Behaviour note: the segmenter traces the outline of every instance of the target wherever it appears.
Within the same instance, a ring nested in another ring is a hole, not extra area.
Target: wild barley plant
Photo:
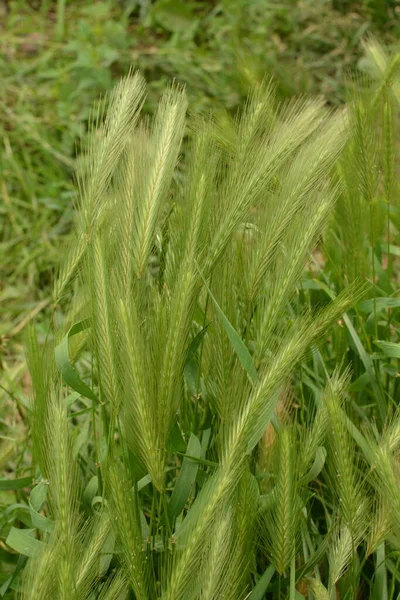
[[[30,362],[35,394],[32,413],[33,454],[40,482],[32,492],[31,515],[40,537],[30,543],[20,596],[26,598],[174,600],[263,598],[268,589],[277,598],[310,593],[316,598],[335,597],[336,584],[353,560],[363,538],[374,552],[391,527],[376,519],[369,532],[365,530],[365,515],[376,514],[370,502],[383,477],[388,488],[378,499],[384,504],[398,477],[392,455],[397,444],[396,421],[379,442],[365,440],[359,460],[343,406],[348,376],[334,373],[300,430],[293,417],[289,393],[293,371],[330,327],[334,327],[360,295],[360,285],[351,283],[318,312],[293,311],[293,301],[307,261],[332,214],[340,188],[332,171],[349,138],[347,112],[329,112],[321,100],[296,100],[278,107],[272,85],[265,81],[254,90],[240,115],[234,118],[188,117],[185,91],[174,84],[166,91],[152,120],[140,117],[145,95],[144,80],[133,72],[115,88],[105,119],[100,106],[93,120],[96,130],[78,173],[79,199],[73,243],[61,269],[55,290],[55,304],[69,304],[65,330],[60,332],[53,365],[51,348],[44,357],[32,335],[30,342]],[[321,497],[328,533],[321,532],[310,507],[311,485],[328,462],[327,477],[335,491],[333,510]],[[376,465],[376,475],[369,483],[359,473]],[[397,519],[396,501],[389,507]],[[329,575],[318,570],[323,563]]]

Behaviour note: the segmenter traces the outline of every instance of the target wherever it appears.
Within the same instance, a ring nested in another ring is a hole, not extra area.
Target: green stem
[[[290,570],[290,589],[289,600],[295,600],[296,596],[296,591],[295,587],[296,579],[296,565],[295,563],[296,559],[295,554],[294,554],[291,561]]]
[[[65,29],[65,14],[66,0],[57,0],[56,21],[56,34],[58,41],[62,41],[64,37]]]

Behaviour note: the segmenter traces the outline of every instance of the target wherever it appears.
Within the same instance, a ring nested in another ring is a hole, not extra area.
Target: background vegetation
[[[348,476],[343,493],[348,500],[346,523],[353,527],[352,544],[359,544],[357,508],[366,494],[380,505],[396,494],[398,432],[395,417],[400,393],[399,374],[398,301],[399,273],[398,136],[397,121],[399,93],[396,41],[400,32],[398,3],[384,0],[362,2],[229,0],[218,2],[181,2],[177,0],[86,2],[4,2],[0,3],[0,124],[2,143],[0,170],[0,247],[1,425],[0,461],[6,479],[18,479],[17,489],[2,481],[1,554],[2,576],[0,592],[14,598],[19,573],[27,561],[18,543],[4,544],[12,529],[38,527],[28,509],[35,500],[28,492],[39,474],[32,471],[32,384],[24,351],[28,326],[34,321],[40,347],[49,335],[49,322],[66,329],[72,315],[53,298],[54,276],[70,239],[76,236],[73,207],[78,197],[72,173],[83,168],[79,158],[81,145],[88,143],[88,120],[93,101],[110,90],[131,65],[139,69],[149,84],[143,111],[152,115],[168,80],[185,83],[191,110],[195,113],[211,110],[223,130],[244,101],[249,89],[259,85],[265,73],[274,77],[277,101],[304,94],[322,95],[330,108],[342,106],[350,94],[355,107],[351,114],[352,136],[334,170],[343,185],[330,226],[320,231],[324,238],[297,279],[288,318],[293,319],[305,309],[320,307],[359,277],[373,286],[323,345],[304,360],[288,385],[288,401],[282,403],[280,419],[286,424],[291,419],[311,429],[314,417],[307,409],[326,395],[332,434],[329,440],[316,444],[340,455],[321,476],[324,449],[313,455],[312,489],[302,490],[319,498],[307,525],[313,539],[302,529],[302,555],[297,570],[318,550],[337,515],[332,480],[341,471]],[[387,525],[386,515],[398,514],[397,504],[370,512],[376,530],[370,532],[363,553],[355,555],[340,588],[341,597],[358,597],[395,598],[399,595],[397,530]],[[254,585],[270,574],[275,598],[293,592],[293,568],[271,551],[270,542],[276,535],[265,521],[260,562],[251,569]],[[83,405],[72,409],[81,428],[76,444],[87,463],[80,471],[89,505],[98,497],[88,485],[97,474]],[[335,406],[346,402],[347,412],[360,431],[376,432],[359,456],[338,422]],[[219,285],[212,291],[249,347],[254,340]],[[328,572],[332,591],[334,566],[341,580],[340,545],[346,537],[341,529],[329,559],[330,570],[318,555],[323,581]],[[175,447],[178,466],[195,428],[206,415],[196,414],[179,423],[184,443]],[[277,442],[277,456],[282,458],[289,445],[304,451],[304,439],[297,439],[298,430],[288,426]],[[296,572],[297,593],[323,598],[318,570],[309,582]],[[369,34],[375,34],[391,48],[390,56],[372,43],[367,53],[361,42]],[[368,94],[344,80],[351,71],[365,74]],[[259,463],[257,474],[264,496],[272,490],[261,476],[274,470],[270,463]],[[360,483],[357,474],[367,472],[381,457],[376,480]],[[199,470],[198,486],[207,470],[218,457],[213,450]],[[44,499],[36,488],[36,509],[43,516]],[[340,442],[357,461],[347,466],[345,453],[340,454]],[[349,365],[352,373],[339,376],[334,369]],[[148,515],[157,494],[146,498]],[[270,557],[281,577],[267,569]],[[373,494],[385,482],[387,494]],[[389,550],[380,542],[391,535]],[[210,305],[209,309],[215,322],[219,314]],[[294,478],[302,470],[292,465]],[[83,356],[83,373],[90,369]],[[290,524],[299,534],[300,524]],[[165,518],[161,509],[154,518]],[[222,326],[218,340],[226,335]]]

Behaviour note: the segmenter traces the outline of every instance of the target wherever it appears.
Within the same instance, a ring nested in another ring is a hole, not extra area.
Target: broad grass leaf
[[[99,563],[99,571],[98,575],[100,578],[104,576],[108,569],[113,558],[116,540],[116,536],[114,531],[110,531],[106,539],[102,548]]]
[[[172,429],[167,442],[167,447],[168,451],[173,453],[178,452],[184,452],[186,448],[185,442],[182,436],[178,423],[175,423]]]
[[[97,396],[89,386],[83,382],[78,372],[71,363],[69,357],[69,338],[81,332],[90,327],[90,319],[85,319],[73,325],[68,332],[63,338],[55,350],[55,358],[57,366],[65,382],[77,392],[81,395],[88,398],[97,403],[99,402]]]
[[[20,555],[17,562],[15,569],[13,573],[3,584],[0,588],[0,595],[3,597],[16,580],[19,574],[25,566],[28,560],[28,556]]]
[[[381,310],[400,307],[400,298],[390,297],[378,297],[376,298],[368,299],[361,302],[356,307],[359,311],[367,313],[371,313],[376,309],[377,312],[380,312]]]
[[[28,529],[23,530],[12,527],[6,540],[6,544],[13,549],[23,555],[30,557],[37,556],[45,547],[47,545],[33,537],[34,530]]]
[[[376,398],[379,413],[381,421],[384,422],[386,415],[386,407],[383,395],[378,383],[371,356],[367,353],[355,328],[348,315],[344,313],[343,320],[345,323],[356,349],[367,373]],[[321,289],[326,292],[329,297],[333,300],[336,297],[334,293],[325,283],[315,280]]]
[[[396,256],[400,256],[400,247],[391,244],[387,245],[388,244],[382,244],[381,248],[382,252],[386,252],[388,249],[390,253]]]
[[[154,20],[166,30],[173,33],[187,33],[191,28],[195,28],[199,22],[194,11],[195,3],[191,3],[180,0],[160,0],[159,2],[155,3],[151,9],[150,13]]]
[[[31,477],[23,477],[25,478],[13,479],[0,479],[0,491],[6,491],[19,490],[29,486],[32,484],[33,478]]]
[[[30,502],[35,511],[40,511],[46,499],[47,495],[48,485],[42,481],[31,490],[30,495]]]
[[[226,332],[229,338],[241,364],[249,376],[251,381],[254,383],[257,378],[257,372],[251,355],[247,347],[222,310],[212,293],[204,278],[199,270],[203,282],[219,316]]]
[[[150,475],[148,474],[140,479],[137,484],[138,485],[133,487],[135,488],[136,486],[138,492],[145,488],[146,486],[150,484],[152,480]]]
[[[193,339],[190,344],[187,351],[184,369],[184,375],[190,394],[195,395],[197,391],[197,386],[199,378],[199,367],[196,360],[195,356],[198,349],[208,329],[209,325],[206,325]]]
[[[32,489],[29,499],[29,505],[32,522],[39,530],[46,532],[50,532],[54,529],[55,523],[54,521],[41,514],[40,511],[47,497],[48,485],[42,481]]]
[[[173,491],[170,500],[168,507],[168,515],[171,520],[177,518],[184,508],[192,490],[196,479],[199,464],[193,460],[187,457],[185,457]],[[197,437],[193,434],[191,434],[187,447],[187,454],[196,458],[200,459],[201,455],[201,444]]]
[[[247,600],[263,600],[267,591],[268,587],[275,572],[275,568],[273,565],[269,565],[257,583],[255,587],[249,596]]]
[[[317,449],[314,462],[308,473],[300,480],[300,483],[306,485],[317,478],[320,473],[325,465],[326,455],[327,454],[325,449],[323,446],[319,446]]]
[[[30,505],[30,512],[32,523],[35,527],[41,531],[46,532],[50,532],[54,530],[55,526],[55,522],[47,517],[42,515],[38,512]]]
[[[352,338],[367,373],[377,401],[377,405],[382,422],[384,422],[386,414],[385,402],[380,387],[379,387],[371,356],[366,352],[356,330],[347,314],[343,315],[343,319]]]
[[[334,530],[330,529],[325,536],[322,541],[319,545],[316,550],[310,557],[307,561],[304,566],[299,569],[296,574],[296,581],[299,581],[304,578],[304,576],[313,571],[315,566],[320,562],[326,553],[331,543]]]
[[[86,486],[84,491],[83,494],[83,501],[85,505],[89,508],[91,508],[93,499],[96,495],[98,491],[98,478],[96,475],[91,478]]]
[[[380,341],[375,341],[375,343],[382,351],[385,355],[386,356],[390,358],[400,358],[400,344],[396,343],[379,340]]]

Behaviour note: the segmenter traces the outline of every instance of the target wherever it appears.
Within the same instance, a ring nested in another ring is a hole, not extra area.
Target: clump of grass
[[[0,93],[0,127],[3,149],[0,165],[0,258],[3,276],[0,283],[1,320],[0,324],[2,375],[0,398],[8,422],[1,424],[3,436],[19,441],[3,440],[0,450],[5,462],[12,456],[16,468],[30,434],[28,424],[21,416],[26,409],[30,387],[21,334],[34,318],[44,338],[52,315],[52,294],[55,266],[59,263],[60,240],[74,234],[72,205],[78,195],[72,183],[72,175],[79,162],[76,158],[85,142],[90,108],[95,98],[111,89],[118,78],[128,71],[131,62],[140,69],[149,83],[144,111],[154,113],[161,92],[172,77],[186,84],[192,110],[210,108],[214,110],[234,112],[244,101],[249,87],[262,81],[265,72],[274,76],[279,98],[310,92],[321,93],[333,106],[344,102],[344,73],[355,66],[362,51],[358,41],[365,32],[377,30],[373,2],[335,5],[330,2],[317,3],[307,0],[297,5],[290,0],[273,3],[266,12],[258,0],[195,4],[163,0],[138,4],[122,0],[96,0],[90,4],[49,0],[0,0],[0,75],[3,83]],[[393,7],[385,6],[379,18],[381,38],[395,42],[397,24]],[[82,242],[77,245],[75,260],[79,261]],[[279,231],[275,231],[275,240],[279,240]],[[255,286],[258,275],[255,265]]]
[[[358,591],[380,596],[390,576],[392,591],[399,585],[397,570],[386,549],[396,549],[398,530],[397,472],[398,418],[391,415],[392,381],[386,386],[387,365],[363,347],[383,324],[357,326],[356,311],[377,314],[379,297],[361,299],[372,289],[357,278],[352,255],[346,262],[337,257],[328,224],[334,222],[334,239],[345,239],[350,252],[359,250],[339,216],[344,204],[352,208],[351,180],[343,171],[354,165],[358,207],[374,205],[380,185],[374,170],[378,154],[366,138],[374,113],[381,106],[384,116],[384,146],[392,139],[393,120],[388,118],[388,98],[394,79],[368,88],[372,103],[356,97],[346,111],[331,112],[321,100],[295,100],[280,106],[270,81],[257,85],[236,117],[187,117],[185,90],[174,84],[167,89],[152,120],[140,118],[146,90],[142,76],[132,72],[115,88],[105,117],[99,108],[93,121],[98,128],[89,145],[80,175],[75,235],[56,279],[55,298],[69,315],[64,326],[56,328],[55,362],[50,341],[44,355],[32,334],[28,345],[35,398],[30,406],[36,484],[26,501],[26,529],[11,528],[7,545],[30,559],[4,584],[6,592],[14,586],[25,600],[53,595],[68,598],[198,599],[284,597],[355,597]],[[320,279],[303,276],[319,240],[324,238],[327,267]],[[374,407],[347,401],[377,393],[378,420],[373,427]],[[373,258],[376,245],[367,228],[361,232]],[[396,183],[394,166],[384,181]],[[343,324],[351,337],[343,340]]]

